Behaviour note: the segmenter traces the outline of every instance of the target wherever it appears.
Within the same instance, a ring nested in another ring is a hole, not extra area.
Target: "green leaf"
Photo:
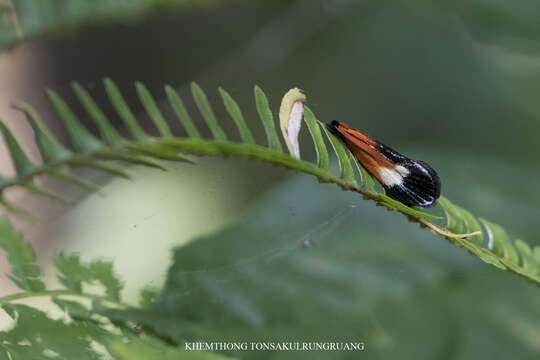
[[[266,96],[260,87],[256,86],[255,85],[254,90],[256,105],[259,116],[263,124],[267,137],[268,143],[268,147],[273,150],[278,152],[282,152],[282,146],[280,142],[276,131],[275,124],[272,112],[269,106],[268,100]]]
[[[189,137],[200,138],[201,136],[198,130],[194,124],[182,100],[178,94],[170,85],[166,85],[165,90],[170,104],[181,123],[184,127]]]
[[[17,11],[15,15],[18,22],[12,22],[11,7],[0,3],[0,51],[8,49],[23,41],[36,38],[51,37],[62,35],[74,35],[81,29],[87,28],[88,26],[97,27],[109,24],[128,24],[136,23],[157,13],[175,13],[199,11],[206,9],[214,9],[219,6],[229,5],[229,1],[203,0],[143,0],[139,1],[127,0],[110,1],[106,0],[79,1],[63,0],[41,0],[37,3],[32,0],[15,0],[8,3],[13,3]]]
[[[17,206],[11,202],[9,201],[0,193],[0,205],[4,207],[5,209],[6,210],[16,215],[19,215],[25,218],[25,219],[33,221],[36,220],[28,211]]]
[[[125,167],[112,163],[104,161],[99,161],[81,158],[69,159],[70,165],[93,168],[105,172],[111,175],[127,179],[131,179],[131,176]]]
[[[41,359],[50,358],[88,360],[97,360],[103,358],[91,348],[92,335],[105,333],[95,325],[87,322],[77,322],[65,323],[60,320],[54,320],[48,317],[41,311],[23,304],[3,304],[2,307],[6,310],[18,314],[15,326],[8,331],[0,332],[0,358],[13,359]],[[113,342],[117,337],[109,333],[108,340]]]
[[[52,300],[59,308],[69,314],[70,318],[75,320],[79,319],[84,320],[90,320],[93,314],[91,310],[79,302],[60,298],[58,297],[53,297]]]
[[[489,234],[488,249],[483,248],[483,236],[479,222],[470,212],[453,204],[441,197],[440,203],[446,213],[448,231],[429,221],[438,217],[420,210],[411,208],[377,191],[373,179],[345,148],[340,140],[332,136],[307,107],[305,119],[316,147],[319,167],[307,161],[298,160],[273,148],[268,148],[247,142],[237,143],[224,140],[204,140],[200,138],[149,138],[140,128],[116,87],[109,79],[105,79],[105,87],[114,106],[124,118],[130,130],[141,139],[123,142],[112,150],[100,143],[98,148],[88,154],[70,153],[64,149],[40,122],[29,106],[21,106],[36,129],[38,145],[47,164],[36,166],[32,165],[12,135],[11,145],[18,168],[28,173],[9,179],[0,178],[0,203],[9,210],[23,212],[5,199],[1,191],[11,186],[22,186],[35,193],[56,199],[60,197],[35,183],[37,177],[43,175],[55,176],[76,185],[91,189],[97,188],[72,174],[71,168],[79,166],[92,167],[119,177],[129,178],[126,168],[113,162],[118,160],[129,163],[162,168],[158,159],[185,161],[192,162],[183,154],[233,156],[240,156],[257,159],[315,176],[321,183],[333,183],[345,190],[353,191],[391,210],[396,210],[407,216],[408,220],[447,238],[451,243],[465,248],[484,261],[499,268],[509,270],[540,284],[540,275],[535,269],[535,265],[540,266],[540,248],[526,248],[511,241],[501,227],[490,223],[485,223]],[[267,99],[261,89],[256,86],[255,93],[258,112],[261,117],[271,145],[273,137],[281,148]],[[196,101],[210,127],[216,129],[217,122],[204,93],[197,85],[193,83],[192,90]],[[49,90],[49,96],[58,111],[72,128],[72,132],[85,131],[62,100]],[[341,171],[341,179],[328,172],[328,154],[319,126],[322,126],[337,155]],[[226,106],[236,120],[243,119],[238,106],[222,89],[220,92]],[[187,112],[176,93],[169,87],[167,91],[172,103],[181,117],[188,118]],[[86,101],[89,109],[96,105],[84,92],[78,91],[82,102]],[[353,161],[361,178],[362,187],[357,185],[356,174],[350,161]],[[148,112],[156,109],[153,99],[147,100]],[[139,92],[144,98],[147,91],[139,85]],[[463,232],[479,232],[479,235],[469,235]],[[101,136],[106,138],[106,132],[102,126]],[[101,117],[93,108],[95,117]],[[3,132],[10,134],[5,127]],[[245,132],[244,139],[248,137]]]
[[[122,283],[114,273],[113,268],[113,263],[108,261],[101,260],[97,260],[87,264],[82,263],[79,255],[65,255],[61,252],[57,257],[55,263],[59,273],[58,277],[60,282],[67,288],[77,293],[82,293],[83,289],[83,283],[89,283],[98,282],[104,287],[106,297],[113,301],[120,301],[120,294],[123,287]]]
[[[173,161],[178,161],[183,162],[194,163],[192,160],[177,150],[173,148],[157,143],[149,144],[146,143],[141,145],[130,145],[129,148],[132,152],[145,154],[149,157],[159,159]]]
[[[362,172],[361,165],[359,165],[354,156],[350,151],[347,151],[347,154],[349,158],[350,163],[354,164],[357,171],[358,175],[360,179],[360,184],[363,184],[364,180],[364,172]],[[353,175],[355,178],[357,177]]]
[[[360,177],[362,186],[368,190],[373,192],[377,192],[376,189],[376,184],[373,178],[369,173],[359,162],[350,151],[348,151],[350,162],[354,164]]]
[[[146,87],[140,82],[136,82],[135,85],[137,93],[141,102],[152,120],[158,129],[161,136],[164,137],[171,137],[172,135],[171,131],[169,127],[157,105],[153,97]]]
[[[35,140],[45,163],[57,162],[62,161],[70,157],[72,153],[59,142],[54,135],[50,132],[34,109],[28,104],[21,102],[13,105],[15,108],[20,110],[25,114],[26,118],[32,127],[34,131]]]
[[[7,126],[0,120],[0,130],[2,133],[9,152],[10,153],[12,162],[16,172],[19,175],[24,175],[33,171],[37,168],[30,160],[15,137],[13,135]]]
[[[521,256],[523,271],[530,274],[540,274],[540,264],[537,259],[535,259],[534,255],[531,249],[528,244],[519,239],[515,241],[516,248]]]
[[[51,176],[84,189],[95,192],[100,193],[101,191],[101,186],[90,181],[75,174],[66,166],[60,166],[46,172],[47,175]]]
[[[118,360],[152,360],[156,359],[163,360],[219,360],[234,359],[209,351],[187,351],[183,349],[172,347],[149,337],[133,337],[130,342],[123,342],[117,341],[109,344],[108,349],[111,354]]]
[[[141,307],[145,307],[150,306],[154,304],[159,294],[159,288],[149,285],[141,289],[139,293],[139,306]]]
[[[51,89],[47,89],[46,93],[51,104],[62,121],[70,137],[75,150],[79,152],[91,152],[101,147],[101,142],[85,128],[76,116],[62,99]]]
[[[123,288],[123,284],[114,272],[114,266],[112,262],[108,261],[101,260],[97,260],[92,262],[89,267],[92,275],[92,279],[98,281],[104,286],[105,290],[106,297],[114,301],[120,301],[121,296],[121,292]]]
[[[60,283],[70,290],[77,293],[82,293],[82,286],[83,282],[89,282],[93,279],[89,268],[81,263],[80,255],[67,255],[60,253],[55,260],[56,267],[59,273],[58,276]]]
[[[20,289],[31,292],[37,292],[45,290],[45,285],[41,279],[42,271],[40,267],[36,264],[36,257],[33,248],[28,242],[24,241],[21,234],[15,231],[6,216],[0,216],[0,248],[6,251],[8,260],[12,267],[12,271],[8,276]]]
[[[519,257],[517,252],[503,228],[496,224],[490,222],[484,219],[480,218],[480,221],[484,226],[486,230],[487,238],[488,243],[487,243],[486,247],[505,260],[512,264],[519,264]]]
[[[186,245],[178,246],[163,289],[154,305],[139,312],[116,312],[116,317],[151,327],[160,336],[181,345],[189,341],[251,342],[340,341],[364,341],[365,351],[346,353],[353,358],[414,360],[419,359],[438,359],[459,341],[458,357],[483,359],[491,347],[496,346],[498,358],[534,359],[538,356],[535,342],[540,316],[537,305],[540,300],[538,288],[509,276],[504,276],[448,243],[434,242],[430,234],[403,221],[397,221],[388,226],[388,214],[383,211],[373,211],[364,201],[350,208],[351,194],[332,187],[321,186],[301,174],[278,186],[241,217],[241,221],[217,232],[200,237]],[[250,359],[274,359],[277,352],[265,351],[230,352],[224,354]],[[308,358],[343,359],[344,351],[309,351]],[[461,338],[472,330],[481,336]],[[279,352],[294,357],[298,352]],[[406,352],[395,352],[403,346],[407,348]]]
[[[312,111],[306,106],[304,109],[304,120],[307,125],[315,146],[317,157],[317,163],[319,167],[324,170],[329,170],[329,158],[327,149],[318,124],[318,121]]]
[[[53,201],[59,202],[65,205],[70,205],[71,201],[63,196],[47,189],[37,183],[35,178],[26,182],[21,183],[20,186],[26,190],[34,194]]]
[[[127,128],[131,133],[134,139],[141,141],[145,140],[149,137],[140,126],[128,105],[125,101],[121,93],[117,87],[114,83],[110,78],[104,78],[104,85],[110,101],[113,106],[120,117],[123,121]]]
[[[255,144],[255,141],[251,132],[247,126],[241,111],[238,105],[234,99],[230,95],[227,91],[220,87],[219,90],[221,96],[225,107],[230,116],[235,123],[237,127],[242,141],[248,143]]]
[[[467,232],[467,229],[463,219],[461,217],[459,211],[454,204],[453,204],[447,199],[442,195],[438,200],[438,204],[442,207],[446,215],[447,225],[447,229],[455,233],[459,234]]]
[[[137,154],[128,153],[122,150],[107,149],[100,151],[96,154],[96,158],[108,160],[117,160],[136,165],[141,165],[149,167],[156,168],[161,170],[165,170],[164,166],[158,161],[148,157]]]
[[[210,104],[209,103],[206,95],[199,85],[193,82],[192,81],[191,88],[192,94],[196,104],[200,112],[207,124],[214,138],[219,141],[226,141],[227,138],[225,133],[218,123]]]
[[[125,141],[119,134],[117,130],[113,127],[108,119],[88,93],[78,82],[72,82],[72,87],[82,105],[95,122],[100,132],[101,137],[105,143],[112,146],[116,146],[121,144]]]
[[[377,192],[376,189],[376,183],[371,174],[355,159],[351,160],[356,164],[357,168],[361,174],[362,184],[362,186],[368,190],[373,192]]]
[[[339,163],[341,171],[341,176],[344,180],[354,184],[356,184],[353,168],[352,168],[348,152],[340,140],[335,136],[329,132],[323,124],[320,124],[322,128],[330,142],[337,156]]]
[[[416,210],[412,208],[407,206],[402,203],[383,194],[379,194],[380,198],[377,203],[388,208],[390,210],[396,210],[401,212],[404,214],[412,216],[419,219],[430,219],[434,220],[436,219],[440,219],[440,217],[426,213],[422,211]]]
[[[438,200],[439,205],[442,207],[446,215],[447,223],[447,228],[453,232],[458,234],[463,233],[470,233],[480,231],[480,235],[470,236],[470,240],[481,246],[483,245],[483,232],[480,224],[472,214],[464,209],[456,205],[451,203],[448,199],[442,196]]]

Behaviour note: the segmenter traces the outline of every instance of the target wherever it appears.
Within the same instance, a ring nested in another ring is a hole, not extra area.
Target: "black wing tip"
[[[397,200],[410,207],[415,206],[426,208],[434,207],[441,193],[441,184],[439,176],[433,168],[423,161],[409,160],[409,164],[405,165],[410,170],[410,174],[403,178],[403,184],[397,185],[390,187],[385,187],[387,195]],[[422,167],[422,172],[417,168],[418,164]],[[417,165],[413,167],[411,163],[416,163]]]
[[[338,121],[334,120],[329,123],[327,123],[325,124],[327,129],[332,133],[335,135],[339,135],[340,133],[338,129],[339,123]]]
[[[424,208],[429,208],[434,206],[439,196],[436,196],[427,192],[425,193],[421,193],[416,190],[415,195],[411,195],[410,190],[404,188],[404,186],[395,185],[391,187],[385,187],[386,195],[402,203],[407,206],[411,207],[418,206]]]
[[[434,200],[432,204],[428,207],[435,205],[437,199],[440,197],[441,193],[441,183],[440,178],[437,172],[428,164],[422,161],[418,160],[416,160],[416,162],[422,164],[426,170],[427,170],[431,177],[433,185],[433,194]]]

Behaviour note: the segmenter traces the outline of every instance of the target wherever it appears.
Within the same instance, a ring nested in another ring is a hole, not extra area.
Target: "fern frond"
[[[42,271],[40,267],[35,263],[36,259],[34,251],[30,244],[22,239],[22,235],[14,230],[6,217],[0,217],[0,246],[8,255],[8,260],[12,267],[12,273],[8,276],[20,289],[32,292],[37,292],[45,290],[45,285],[41,279]]]
[[[508,270],[540,285],[540,247],[531,247],[521,240],[513,241],[500,226],[474,216],[468,211],[441,197],[438,203],[444,212],[446,221],[445,229],[433,221],[441,218],[429,213],[408,207],[384,194],[364,168],[358,165],[347,148],[325,128],[308,107],[304,109],[304,119],[314,144],[317,156],[316,163],[297,159],[285,153],[276,131],[275,120],[266,95],[257,85],[254,90],[256,108],[267,138],[267,146],[257,145],[239,106],[225,90],[219,89],[223,104],[237,128],[242,142],[230,142],[204,92],[195,82],[191,84],[192,96],[214,139],[203,139],[178,93],[169,85],[164,86],[168,101],[178,119],[186,130],[188,137],[172,135],[171,129],[148,89],[139,81],[135,85],[139,98],[160,136],[152,136],[144,131],[113,81],[107,78],[103,82],[110,102],[132,137],[128,139],[121,136],[88,93],[78,83],[73,83],[73,88],[79,100],[99,129],[99,138],[89,132],[69,107],[53,90],[46,91],[52,105],[68,132],[73,149],[65,148],[44,125],[34,110],[27,104],[16,104],[17,108],[23,111],[34,130],[34,137],[44,163],[38,164],[32,161],[7,126],[0,122],[0,130],[3,134],[17,175],[10,179],[0,177],[0,203],[10,210],[14,207],[2,196],[5,189],[12,186],[19,186],[52,198],[57,197],[38,185],[34,180],[41,175],[51,176],[86,189],[94,190],[98,186],[77,176],[73,169],[77,167],[91,167],[118,177],[130,178],[126,165],[132,164],[158,168],[164,168],[160,160],[191,161],[185,154],[206,155],[239,156],[257,159],[315,176],[321,183],[333,183],[345,190],[356,192],[380,206],[400,212],[410,220],[448,239],[451,243],[463,247],[482,260],[499,268]],[[323,133],[336,156],[341,174],[335,175],[330,170],[330,157]]]

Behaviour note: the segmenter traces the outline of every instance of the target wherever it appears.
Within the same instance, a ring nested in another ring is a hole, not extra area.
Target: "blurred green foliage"
[[[275,106],[284,90],[296,84],[307,92],[309,106],[324,120],[340,119],[415,158],[421,158],[434,166],[442,177],[444,194],[461,205],[514,231],[510,234],[540,245],[540,199],[538,145],[540,109],[539,6],[536,1],[471,0],[454,2],[410,1],[311,1],[240,4],[212,11],[178,12],[147,18],[143,2],[131,2],[141,8],[138,26],[127,27],[114,24],[86,28],[75,37],[50,37],[34,43],[53,61],[40,66],[52,77],[44,82],[61,85],[78,78],[87,86],[108,74],[121,82],[141,79],[156,86],[168,82],[184,88],[192,80],[199,80],[210,88],[225,86],[241,106],[253,102],[249,84],[261,83]],[[236,225],[175,250],[175,260],[157,304],[137,313],[114,313],[119,319],[140,320],[162,335],[181,343],[184,339],[287,340],[360,340],[366,342],[366,353],[233,353],[245,358],[334,358],[427,359],[538,359],[539,351],[538,289],[509,274],[501,273],[404,222],[397,214],[389,214],[332,187],[316,185],[311,178],[298,177],[267,193]],[[35,2],[15,1],[20,20],[28,13],[28,34],[37,34],[53,25],[82,21],[90,24],[102,18],[95,9],[71,12],[65,20],[62,12],[23,10]],[[16,33],[4,15],[0,43],[12,43]],[[262,129],[253,136],[263,139]],[[224,110],[215,116],[227,117]]]
[[[31,36],[59,33],[67,31],[76,31],[83,25],[101,25],[108,22],[125,22],[140,21],[151,14],[161,11],[179,8],[211,8],[223,4],[231,3],[231,0],[117,0],[113,1],[105,0],[84,0],[80,1],[60,0],[41,0],[37,1],[27,0],[12,0],[12,7],[5,4],[0,4],[0,14],[2,21],[0,21],[0,49],[12,46],[18,42]]]
[[[366,342],[366,353],[344,352],[229,352],[233,355],[248,359],[354,359],[364,356],[370,359],[538,359],[539,310],[535,304],[540,298],[537,287],[485,266],[459,249],[436,242],[429,234],[413,228],[398,216],[369,206],[358,198],[329,186],[322,186],[303,176],[298,176],[270,192],[235,225],[175,250],[174,263],[170,269],[164,289],[153,305],[142,311],[126,313],[106,313],[114,319],[140,321],[160,335],[182,344],[186,341],[286,341],[337,341]]]

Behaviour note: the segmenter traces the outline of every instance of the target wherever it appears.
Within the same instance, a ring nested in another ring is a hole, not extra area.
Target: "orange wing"
[[[395,168],[396,164],[379,151],[380,145],[378,142],[357,130],[351,128],[343,122],[340,122],[333,127],[342,135],[343,141],[359,162],[375,177],[382,183],[382,179],[380,173],[381,168],[391,169]]]

